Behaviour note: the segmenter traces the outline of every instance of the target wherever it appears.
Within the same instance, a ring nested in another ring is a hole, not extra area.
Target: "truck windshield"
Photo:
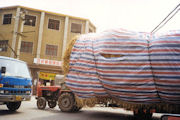
[[[0,68],[2,67],[6,67],[6,74],[5,72],[4,76],[11,76],[18,77],[27,78],[31,78],[30,75],[28,68],[26,64],[26,63],[18,61],[9,60],[5,59],[0,59]]]

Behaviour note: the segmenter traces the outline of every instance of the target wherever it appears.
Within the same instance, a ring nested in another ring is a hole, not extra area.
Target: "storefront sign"
[[[50,65],[57,66],[61,66],[62,62],[60,61],[52,60],[46,59],[34,58],[34,63],[39,64]]]
[[[49,80],[55,80],[55,78],[56,74],[54,73],[49,73],[43,72],[39,72],[39,77],[40,79]]]

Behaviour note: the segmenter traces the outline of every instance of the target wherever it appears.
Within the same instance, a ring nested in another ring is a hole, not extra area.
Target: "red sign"
[[[34,58],[34,63],[39,64],[52,65],[57,66],[61,66],[62,62],[60,61],[52,60],[46,59]]]

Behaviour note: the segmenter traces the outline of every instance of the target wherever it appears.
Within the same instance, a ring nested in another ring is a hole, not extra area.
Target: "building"
[[[96,32],[96,27],[87,19],[72,16],[40,10],[26,7],[22,6],[13,6],[7,7],[0,8],[0,56],[6,56],[16,58],[27,62],[31,72],[33,80],[33,85],[36,86],[38,80],[40,79],[48,82],[54,80],[54,76],[57,74],[62,74],[61,63],[63,51],[64,51],[67,43],[76,35],[81,34],[92,32]],[[35,86],[34,89],[35,91]]]

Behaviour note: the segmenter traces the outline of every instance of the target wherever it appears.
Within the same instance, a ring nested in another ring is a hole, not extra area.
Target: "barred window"
[[[21,47],[20,52],[32,53],[33,44],[34,43],[30,42],[21,41]]]
[[[49,29],[52,29],[59,30],[60,21],[58,20],[49,19],[48,26]]]
[[[71,32],[76,33],[81,33],[81,24],[72,23],[71,26]]]
[[[8,47],[8,40],[0,40],[0,52],[6,52]]]
[[[26,15],[25,16],[25,21],[24,25],[35,26],[36,20],[36,16]]]
[[[3,20],[3,24],[11,24],[12,14],[4,14]]]
[[[47,43],[46,48],[46,55],[57,56],[57,54],[58,46],[56,45],[48,45]]]

